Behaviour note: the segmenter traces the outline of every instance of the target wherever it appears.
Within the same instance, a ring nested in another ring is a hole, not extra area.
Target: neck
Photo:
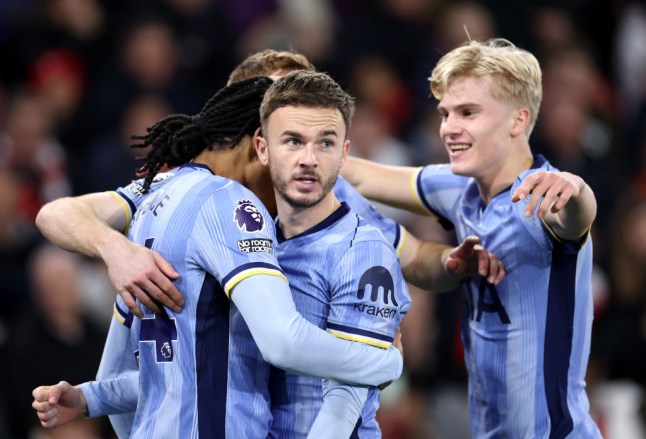
[[[245,173],[239,151],[235,148],[231,149],[223,150],[204,150],[197,156],[193,160],[194,163],[202,164],[208,166],[214,174],[235,180],[245,184],[244,177]]]
[[[325,198],[315,205],[310,207],[294,207],[277,194],[277,203],[278,217],[283,236],[287,239],[300,234],[315,226],[324,220],[340,207],[340,203],[331,190]]]
[[[512,185],[517,177],[523,172],[531,168],[534,160],[528,145],[520,154],[507,158],[503,161],[501,166],[496,169],[490,169],[488,174],[486,169],[482,176],[475,177],[479,189],[480,195],[486,205],[498,194],[506,188]]]

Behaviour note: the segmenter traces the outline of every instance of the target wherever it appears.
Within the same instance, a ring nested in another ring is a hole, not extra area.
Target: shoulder
[[[356,222],[356,226],[352,235],[348,239],[348,246],[346,251],[356,257],[360,257],[367,252],[374,253],[380,253],[387,256],[392,255],[395,259],[397,257],[395,248],[388,241],[380,230],[362,217],[354,212],[350,212],[350,214]]]

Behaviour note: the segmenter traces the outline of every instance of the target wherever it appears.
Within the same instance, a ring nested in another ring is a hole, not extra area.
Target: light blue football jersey
[[[385,348],[390,346],[400,321],[409,309],[411,301],[407,286],[403,278],[396,253],[380,232],[343,204],[331,216],[312,228],[286,241],[277,226],[278,245],[276,253],[281,266],[288,277],[296,308],[307,320],[339,337]],[[271,366],[270,393],[273,418],[271,437],[284,438],[306,438],[323,402],[321,379],[297,375]],[[372,388],[369,394],[353,437],[366,438],[382,437],[375,416],[379,403],[379,390]]]
[[[284,373],[280,369],[274,368],[265,362],[251,335],[247,326],[234,304],[230,303],[229,321],[231,336],[237,342],[229,344],[229,360],[227,399],[227,419],[226,426],[229,437],[265,437],[269,434],[273,417],[290,420],[293,414],[287,413],[284,417],[280,417],[283,410],[290,410],[295,406],[282,398],[282,405],[274,404],[275,408],[273,414],[269,407],[273,403],[267,383],[277,383],[281,380],[270,380],[270,373]],[[357,213],[381,232],[398,254],[405,241],[406,232],[404,228],[391,219],[382,215],[344,179],[340,175],[334,187],[334,193],[339,200],[347,203],[353,212]],[[131,218],[136,215],[147,194],[143,193],[142,180],[135,180],[128,185],[120,188],[113,194],[123,204],[128,220],[128,228]],[[177,169],[164,173],[158,174],[154,180],[149,193],[157,192],[176,177]],[[316,403],[319,408],[322,400],[320,379],[313,379],[316,384]],[[311,319],[307,314],[302,313],[307,320],[320,326],[320,319]],[[274,423],[278,430],[286,431],[283,423]],[[308,419],[302,425],[311,426],[314,418]],[[376,398],[372,396],[373,407]],[[288,398],[295,397],[289,393]]]
[[[336,197],[339,201],[347,203],[351,210],[363,218],[373,226],[380,230],[386,239],[393,247],[399,256],[406,239],[406,232],[405,228],[390,218],[385,216],[380,212],[347,181],[339,174],[333,190]]]
[[[159,252],[182,275],[175,283],[185,300],[185,308],[178,313],[167,310],[166,315],[158,316],[147,310],[143,319],[134,319],[131,330],[133,341],[138,347],[140,390],[132,437],[211,438],[225,437],[230,344],[235,344],[229,331],[230,305],[228,294],[239,281],[258,273],[283,276],[274,254],[275,226],[268,213],[256,196],[237,182],[213,175],[207,167],[190,164],[173,171],[173,177],[147,196],[134,215],[128,238]]]
[[[590,416],[584,380],[589,356],[593,309],[591,286],[592,244],[589,233],[578,242],[560,240],[536,215],[526,219],[524,211],[529,199],[512,204],[510,195],[526,176],[539,170],[557,171],[542,157],[537,155],[533,168],[521,174],[511,186],[502,191],[486,205],[482,202],[475,179],[452,175],[449,165],[430,165],[420,169],[416,177],[414,191],[421,204],[447,224],[453,223],[460,241],[469,235],[479,235],[485,247],[506,264],[506,278],[496,286],[487,284],[483,278],[470,278],[462,284],[466,305],[462,318],[462,337],[468,374],[471,427],[473,438],[599,438],[600,433]]]

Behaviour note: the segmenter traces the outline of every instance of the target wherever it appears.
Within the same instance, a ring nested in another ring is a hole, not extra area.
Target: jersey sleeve
[[[114,307],[114,314],[107,335],[101,360],[97,373],[97,380],[109,379],[120,375],[121,373],[132,370],[137,370],[137,366],[131,342],[130,331],[133,316],[125,307],[124,303],[120,296],[117,296]]]
[[[134,409],[129,410],[132,406],[132,399],[136,407],[138,383],[137,377],[133,377],[132,373],[136,374],[138,370],[131,343],[130,331],[133,315],[127,308],[121,296],[117,296],[114,306],[114,313],[109,329],[96,378],[97,382],[91,384],[87,383],[81,386],[87,401],[89,414],[98,416],[111,411],[128,411],[125,413],[109,414],[110,423],[120,439],[129,437],[134,420]],[[109,397],[113,391],[120,397],[115,401],[110,402]]]
[[[274,253],[275,245],[275,225],[268,212],[262,204],[251,192],[240,186],[239,190],[224,191],[208,198],[202,207],[197,219],[191,238],[192,252],[195,256],[198,264],[203,267],[219,281],[226,294],[230,296],[231,290],[241,281],[253,275],[262,274],[277,276],[286,279],[280,268]]]
[[[121,203],[126,213],[126,229],[122,232],[127,235],[132,219],[138,209],[145,200],[147,195],[154,192],[164,185],[166,180],[174,176],[173,172],[158,173],[153,180],[148,192],[145,192],[143,187],[144,179],[136,179],[126,186],[120,187],[113,191],[107,191]]]
[[[351,386],[332,380],[323,380],[323,403],[308,435],[308,439],[331,439],[351,437],[368,396],[369,388],[365,387]]]
[[[84,383],[79,386],[81,389],[86,400],[88,411],[88,417],[92,418],[97,416],[121,414],[125,415],[122,431],[130,430],[132,425],[130,419],[134,420],[133,415],[136,409],[138,400],[139,378],[139,371],[127,371],[114,378],[94,381]]]
[[[327,323],[327,331],[338,337],[387,349],[391,345],[401,320],[410,308],[411,300],[407,285],[404,280],[396,253],[382,240],[367,240],[355,243],[347,250],[336,265],[334,277],[331,281],[331,291],[330,310]]]
[[[415,198],[422,207],[437,218],[441,225],[447,230],[453,230],[453,225],[456,221],[456,206],[460,199],[469,181],[469,178],[455,175],[451,172],[450,165],[446,164],[430,165],[420,168],[411,181],[411,190]]]
[[[378,349],[366,344],[350,342],[335,337],[311,323],[299,314],[295,307],[291,293],[286,282],[278,277],[261,275],[250,277],[240,282],[231,298],[245,320],[253,337],[265,360],[276,366],[297,374],[330,378],[346,383],[371,386],[378,386],[398,378],[402,372],[403,366],[401,355],[394,346],[386,350]]]
[[[405,228],[390,218],[385,216],[380,212],[345,179],[339,175],[334,190],[335,195],[339,201],[346,202],[351,209],[380,231],[397,252],[399,255],[405,239]]]

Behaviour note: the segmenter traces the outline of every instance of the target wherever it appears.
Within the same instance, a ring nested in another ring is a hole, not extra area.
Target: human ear
[[[514,137],[524,134],[526,132],[529,122],[530,118],[530,114],[529,110],[525,107],[521,107],[516,110],[514,114],[513,122],[510,134]]]
[[[349,153],[349,150],[351,142],[349,139],[346,139],[342,147],[342,155],[339,168],[341,168],[345,162]]]
[[[256,152],[260,161],[264,165],[268,165],[267,148],[267,143],[264,137],[258,135],[254,139],[255,146]]]

